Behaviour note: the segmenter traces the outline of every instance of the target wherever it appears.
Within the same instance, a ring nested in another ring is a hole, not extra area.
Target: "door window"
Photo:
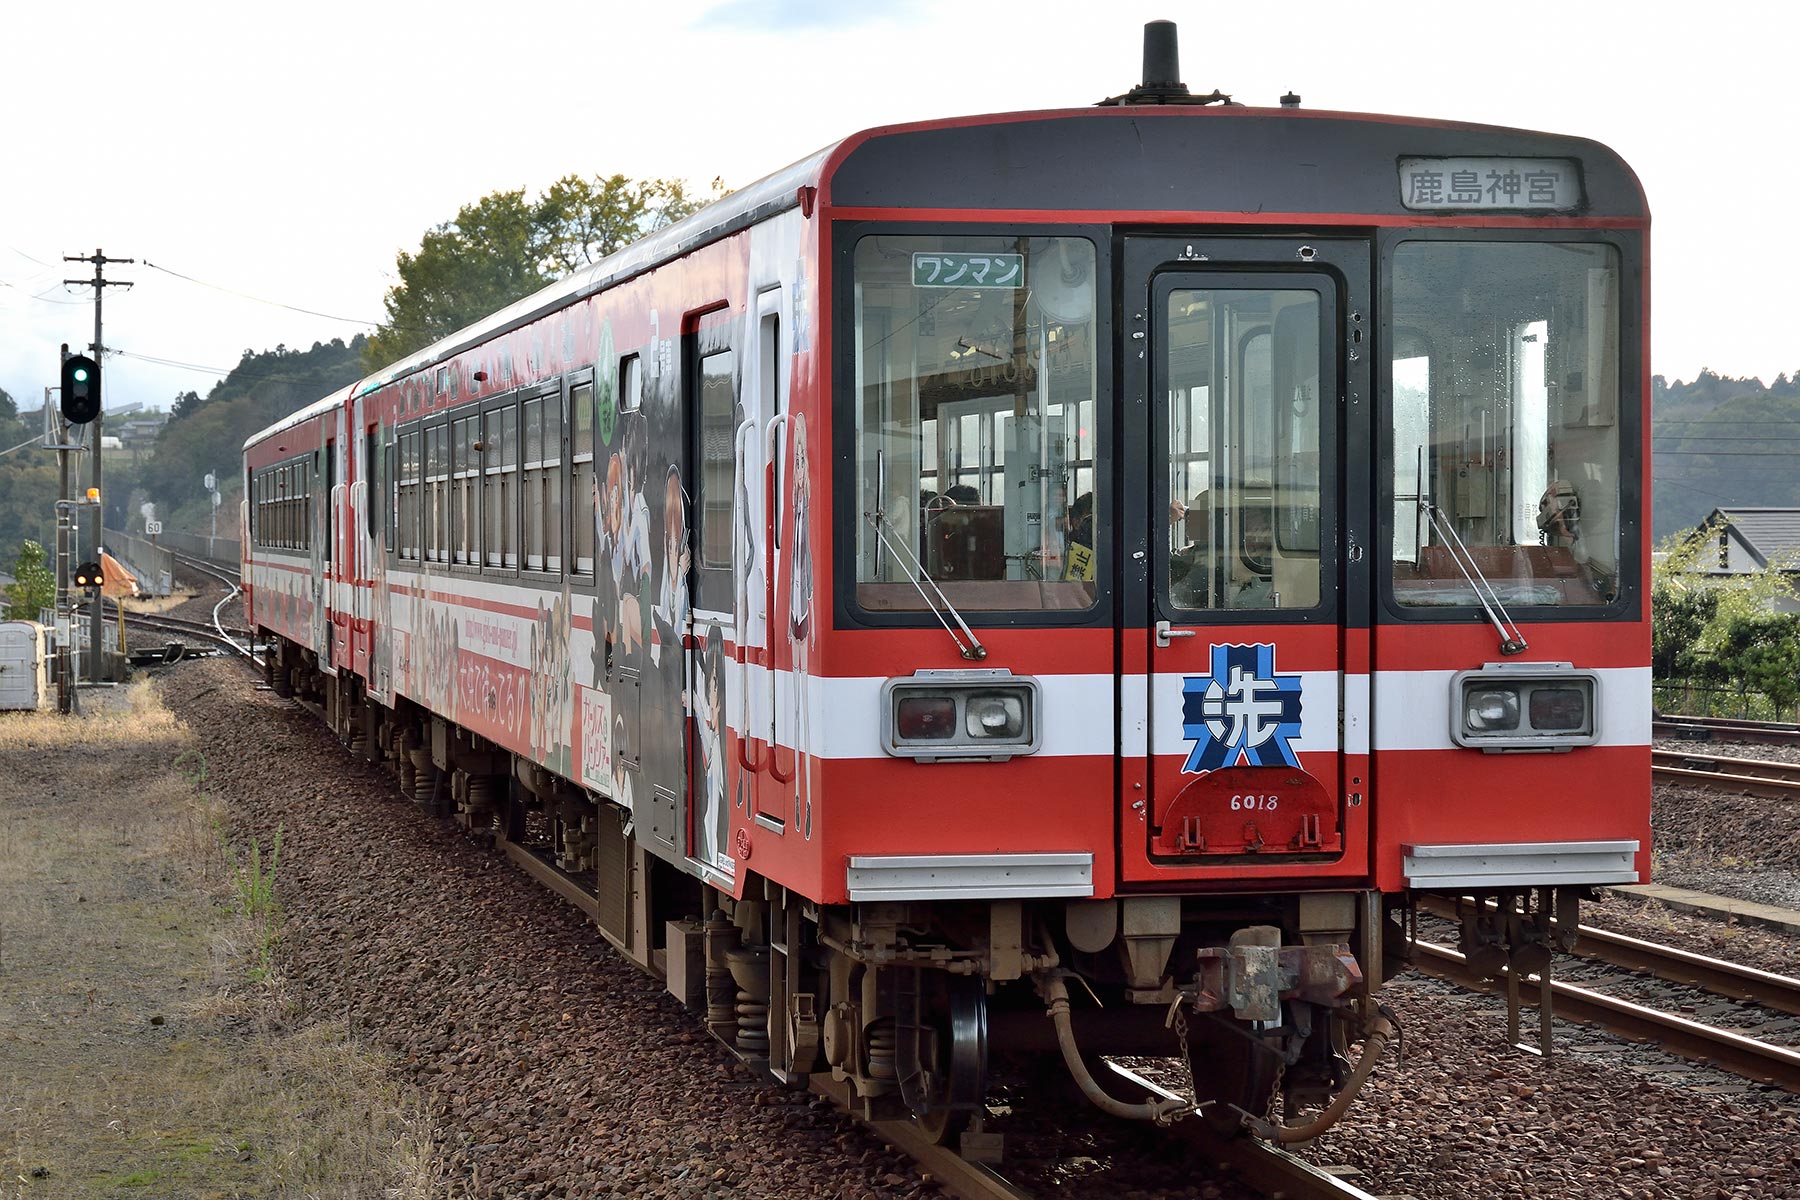
[[[1321,393],[1321,294],[1311,289],[1231,289],[1173,288],[1162,306],[1166,489],[1158,505],[1159,550],[1166,565],[1161,596],[1170,611],[1316,608],[1321,598],[1320,521],[1320,449],[1324,415]]]

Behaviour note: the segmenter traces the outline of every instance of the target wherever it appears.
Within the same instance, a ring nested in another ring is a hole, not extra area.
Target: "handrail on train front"
[[[737,609],[739,616],[734,659],[744,670],[745,719],[742,734],[738,737],[737,754],[740,768],[754,776],[762,771],[762,764],[754,760],[750,753],[751,744],[750,717],[747,659],[752,649],[747,645],[749,626],[749,587],[748,564],[741,560],[744,538],[733,536],[733,569],[738,601]],[[734,495],[746,495],[745,478],[747,471],[747,441],[755,431],[754,422],[747,421],[739,427],[734,444]]]
[[[780,771],[777,747],[778,728],[777,709],[778,675],[774,650],[775,645],[777,540],[782,515],[777,506],[776,484],[782,444],[781,435],[789,420],[787,413],[779,413],[771,417],[768,427],[768,460],[765,466],[765,577],[766,593],[765,626],[767,665],[770,683],[768,773],[778,784],[792,783],[797,775],[794,769],[785,774]]]

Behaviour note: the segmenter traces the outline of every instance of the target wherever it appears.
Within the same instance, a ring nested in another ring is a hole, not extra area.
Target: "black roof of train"
[[[1231,107],[1139,106],[1009,114],[877,129],[845,140],[830,171],[828,199],[833,206],[1040,211],[1338,214],[1417,216],[1402,205],[1398,161],[1408,157],[1577,158],[1582,163],[1586,197],[1573,216],[1628,219],[1648,218],[1648,208],[1636,176],[1615,152],[1593,140],[1510,128],[1325,111]]]

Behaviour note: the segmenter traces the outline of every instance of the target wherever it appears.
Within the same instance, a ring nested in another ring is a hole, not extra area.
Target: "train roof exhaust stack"
[[[1139,85],[1137,92],[1162,91],[1183,95],[1189,94],[1186,85],[1180,80],[1178,35],[1176,23],[1166,20],[1155,20],[1145,24],[1144,32],[1142,81]]]
[[[1181,105],[1232,104],[1231,97],[1216,90],[1205,96],[1194,95],[1180,79],[1178,37],[1175,23],[1166,19],[1147,22],[1144,31],[1142,82],[1126,93],[1100,101],[1098,106],[1145,105]]]

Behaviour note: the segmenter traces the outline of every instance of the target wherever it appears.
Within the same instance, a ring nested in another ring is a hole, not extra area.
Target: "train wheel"
[[[1270,1046],[1247,1032],[1215,1025],[1203,1036],[1197,1036],[1190,1045],[1189,1057],[1198,1103],[1213,1102],[1202,1110],[1204,1118],[1218,1133],[1233,1134],[1243,1131],[1239,1107],[1260,1117],[1267,1114],[1277,1083],[1281,1060]]]
[[[987,999],[984,983],[977,976],[945,976],[921,998],[917,1071],[911,1081],[902,1076],[902,1089],[914,1111],[914,1119],[921,1132],[937,1144],[953,1144],[982,1106],[986,1096],[988,1056]]]

